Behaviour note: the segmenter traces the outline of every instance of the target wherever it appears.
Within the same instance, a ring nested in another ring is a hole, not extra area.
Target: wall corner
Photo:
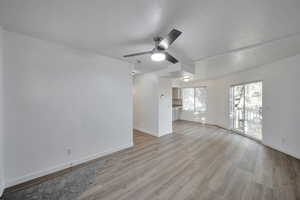
[[[3,143],[4,137],[4,120],[3,115],[4,109],[3,111],[4,106],[3,105],[4,101],[3,94],[3,29],[0,25],[0,198],[5,188],[4,171],[4,141]]]

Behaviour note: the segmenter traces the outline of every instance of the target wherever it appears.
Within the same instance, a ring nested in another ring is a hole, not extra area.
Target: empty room
[[[0,200],[300,200],[300,11],[300,0],[128,0],[0,0]]]

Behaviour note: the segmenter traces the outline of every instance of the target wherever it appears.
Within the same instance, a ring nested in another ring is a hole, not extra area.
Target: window
[[[195,111],[194,110],[194,103],[195,101],[194,88],[184,88],[182,89],[183,105],[183,110]]]
[[[206,112],[207,108],[207,102],[206,104],[207,96],[207,88],[205,87],[201,87],[199,88],[195,88],[195,111],[198,112]]]
[[[182,89],[183,105],[183,110],[189,111],[200,112],[206,112],[207,108],[207,102],[206,104],[207,96],[207,88],[205,87],[201,87],[197,88],[184,88]]]

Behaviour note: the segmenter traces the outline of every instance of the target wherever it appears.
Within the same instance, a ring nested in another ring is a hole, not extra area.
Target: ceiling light
[[[184,78],[182,79],[185,83],[186,82],[190,81],[190,78]]]
[[[157,62],[165,60],[166,56],[164,53],[160,52],[156,52],[152,54],[151,57],[151,58],[153,61],[157,61]]]

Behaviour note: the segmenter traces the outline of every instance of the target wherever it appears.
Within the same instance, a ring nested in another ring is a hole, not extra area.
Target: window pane
[[[183,110],[187,110],[194,111],[194,88],[183,88],[182,90],[183,106]]]
[[[195,88],[195,111],[198,112],[206,112],[207,108],[207,89],[206,87],[203,87],[199,88]]]

